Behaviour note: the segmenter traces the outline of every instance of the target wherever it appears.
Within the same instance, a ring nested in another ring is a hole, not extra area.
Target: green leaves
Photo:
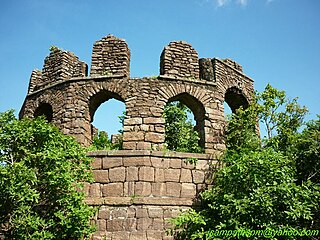
[[[204,151],[198,144],[200,138],[197,131],[196,132],[190,120],[189,122],[187,114],[189,110],[186,106],[179,102],[172,102],[167,104],[164,110],[165,126],[165,142],[169,150],[183,152],[189,152],[200,153]]]
[[[227,149],[220,159],[224,164],[215,176],[213,187],[200,195],[201,207],[182,214],[173,221],[175,225],[175,234],[182,239],[198,239],[204,236],[209,236],[211,230],[236,230],[240,229],[259,230],[287,230],[320,229],[320,187],[319,183],[320,175],[320,120],[312,121],[307,124],[305,129],[300,134],[299,130],[303,124],[303,120],[307,111],[306,107],[300,107],[296,99],[288,100],[284,91],[280,91],[268,85],[263,93],[257,93],[249,107],[245,109],[241,108],[229,119],[226,138],[227,144]],[[260,127],[266,126],[266,135],[261,141],[257,126],[260,121]],[[263,236],[251,236],[250,239],[263,239]],[[287,236],[286,239],[296,239],[293,237]],[[220,239],[213,237],[209,239]],[[276,235],[274,239],[279,239]]]
[[[6,238],[13,239],[81,239],[89,234],[92,230],[89,224],[89,220],[93,213],[92,209],[83,202],[84,194],[78,191],[83,182],[91,181],[90,161],[86,156],[85,150],[73,139],[60,133],[58,129],[50,125],[41,117],[34,120],[25,119],[19,120],[15,119],[12,111],[0,113],[0,163],[0,208],[0,222],[5,224],[6,228],[2,230]]]

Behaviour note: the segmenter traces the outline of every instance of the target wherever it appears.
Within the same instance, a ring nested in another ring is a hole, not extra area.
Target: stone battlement
[[[225,128],[224,101],[228,104],[233,112],[241,106],[247,107],[254,91],[252,79],[246,76],[239,64],[229,59],[222,60],[215,58],[199,58],[195,49],[188,43],[181,41],[170,42],[164,49],[160,58],[160,74],[156,77],[130,78],[130,50],[125,40],[109,35],[95,42],[93,46],[91,68],[88,76],[88,65],[80,60],[73,53],[54,48],[46,58],[42,70],[34,70],[31,75],[28,93],[19,114],[20,118],[44,115],[48,121],[55,125],[64,133],[75,137],[83,146],[92,144],[93,134],[96,130],[92,125],[95,113],[101,104],[113,98],[124,103],[126,114],[123,127],[123,150],[113,151],[96,151],[88,154],[95,159],[93,165],[94,183],[86,185],[87,200],[88,204],[99,206],[99,211],[93,220],[97,225],[97,233],[93,234],[93,239],[102,239],[106,236],[110,239],[174,239],[164,234],[170,225],[168,219],[178,214],[180,210],[192,207],[199,192],[210,186],[211,175],[217,167],[217,156],[225,147],[224,136]],[[163,152],[165,137],[165,121],[163,114],[165,105],[173,101],[180,101],[192,110],[195,120],[195,128],[200,136],[199,145],[204,148],[205,154]],[[197,165],[186,163],[187,158],[198,159]]]

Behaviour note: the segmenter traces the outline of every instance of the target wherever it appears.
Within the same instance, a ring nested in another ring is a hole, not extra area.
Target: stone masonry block
[[[92,183],[91,185],[90,183],[89,193],[89,197],[99,197],[101,196],[101,192],[100,185],[99,183]]]
[[[151,142],[154,143],[163,143],[165,139],[164,134],[151,132],[147,132],[145,135],[145,141]]]
[[[135,150],[137,147],[137,143],[134,141],[128,141],[130,142],[124,141],[123,144],[123,149],[130,150]]]
[[[138,142],[136,147],[138,151],[139,150],[149,150],[153,147],[152,146],[150,142]]]
[[[163,218],[163,209],[160,207],[151,207],[149,208],[148,209],[149,217],[152,218]]]
[[[204,178],[205,176],[204,171],[200,170],[192,170],[193,180],[194,183],[202,183],[204,182]]]
[[[181,168],[182,164],[182,163],[181,159],[171,159],[169,160],[170,168]]]
[[[107,169],[115,167],[118,167],[123,165],[122,157],[107,157],[103,158],[102,166],[103,164],[103,169]]]
[[[130,233],[130,240],[147,240],[147,236],[145,231],[134,231]]]
[[[155,230],[163,230],[158,233],[161,233],[164,229],[164,222],[163,218],[154,218],[153,221],[152,228]]]
[[[148,212],[147,208],[140,208],[136,209],[136,218],[148,218],[149,214],[148,216]]]
[[[156,231],[148,230],[147,233],[147,239],[150,240],[157,240],[162,239],[162,231]],[[155,229],[154,226],[157,225],[159,225],[154,223],[153,224],[153,229]]]
[[[180,169],[165,169],[164,172],[165,177],[165,181],[170,182],[179,182],[180,178]]]
[[[92,163],[92,168],[95,169],[101,169],[102,167],[102,159],[100,158],[95,158],[93,162]]]
[[[125,173],[125,167],[115,167],[117,168],[113,168],[109,170],[109,176],[110,182],[124,182],[125,180],[126,171]]]
[[[180,197],[181,188],[181,184],[180,183],[172,182],[167,182],[166,185],[166,196],[175,197]]]
[[[107,208],[103,206],[99,209],[98,214],[98,219],[103,219],[108,220],[110,216],[110,210]]]
[[[136,211],[135,207],[129,207],[127,210],[127,217],[130,218],[135,218],[136,216]]]
[[[97,229],[100,231],[105,231],[106,229],[106,220],[104,219],[101,219],[97,220]]]
[[[124,229],[128,231],[132,231],[136,230],[137,220],[138,219],[132,218],[127,218],[125,219],[124,220]]]
[[[113,219],[111,220],[107,220],[107,231],[112,232],[119,231],[123,231],[124,229],[124,223],[123,219]]]
[[[138,167],[130,166],[126,168],[126,181],[137,181],[138,179]]]
[[[146,117],[148,118],[143,118],[143,123],[146,124],[164,124],[165,122],[164,118],[160,117]]]
[[[147,182],[136,182],[135,185],[135,195],[140,196],[147,196],[151,195],[151,183]]]
[[[123,196],[123,183],[110,183],[102,185],[102,196],[105,197],[116,197]]]
[[[132,196],[134,195],[135,183],[136,182],[124,182],[124,196]]]
[[[153,182],[154,180],[154,168],[152,167],[140,167],[139,172],[139,179],[140,181],[144,181]]]
[[[124,125],[141,125],[142,123],[142,118],[138,117],[133,117],[135,118],[130,118],[124,119]]]
[[[125,231],[116,231],[118,232],[113,232],[111,237],[107,237],[101,240],[106,240],[110,239],[115,240],[125,240],[129,239],[130,233],[131,232]],[[124,226],[125,224],[124,229],[128,229],[126,227],[126,222],[125,221]]]
[[[142,156],[140,157],[125,157],[123,160],[124,167],[125,166],[151,166],[150,159],[150,157],[148,156]]]
[[[166,195],[166,183],[161,183],[155,182],[157,183],[152,183],[152,195],[156,197],[161,197]]]
[[[187,169],[181,169],[181,173],[180,182],[189,183],[193,182],[192,181],[192,177],[191,170]]]
[[[182,183],[181,192],[181,197],[186,198],[194,198],[196,195],[196,185],[192,183]]]
[[[155,168],[155,182],[163,182],[165,181],[164,170],[164,169],[159,168]]]
[[[137,132],[133,131],[129,132],[124,132],[124,133],[123,137],[124,141],[144,141],[144,137],[145,133],[142,131]]]
[[[152,228],[152,219],[150,218],[138,218],[137,221],[137,230],[149,230],[147,229]]]
[[[109,176],[108,171],[109,170],[93,170],[94,181],[100,183],[108,183],[109,181],[108,174]]]
[[[151,162],[153,167],[160,168],[169,168],[169,161],[168,159],[155,157],[151,157]]]

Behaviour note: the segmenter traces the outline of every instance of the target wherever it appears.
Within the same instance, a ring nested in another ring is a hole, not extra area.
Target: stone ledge
[[[216,159],[215,155],[211,154],[203,153],[192,153],[180,152],[170,151],[138,150],[98,150],[94,151],[91,151],[86,154],[90,157],[115,156],[120,157],[134,156],[136,157],[147,156],[155,157],[174,158],[184,159],[191,158],[195,158],[199,160],[216,160]]]
[[[36,94],[54,87],[57,86],[61,85],[65,83],[75,82],[82,81],[91,80],[98,81],[102,81],[108,79],[116,79],[128,77],[126,75],[122,74],[120,75],[112,75],[94,76],[76,77],[71,78],[69,79],[61,80],[57,82],[50,84],[43,88],[32,92],[26,95],[29,97]],[[45,85],[44,83],[43,85]]]
[[[181,78],[173,76],[167,75],[160,75],[159,74],[158,79],[163,80],[169,80],[182,81],[187,82],[200,84],[207,85],[216,86],[217,84],[215,82],[202,79],[195,79],[185,78]]]
[[[85,199],[85,203],[95,206],[102,205],[119,206],[144,205],[169,206],[190,206],[190,207],[194,205],[194,201],[190,198],[173,198],[167,197],[169,198],[159,197],[137,197],[133,196],[131,197],[117,197],[91,198],[87,198]]]

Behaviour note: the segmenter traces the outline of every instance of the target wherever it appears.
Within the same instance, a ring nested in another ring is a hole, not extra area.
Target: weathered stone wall
[[[90,75],[98,75],[100,76],[105,75],[118,75],[130,77],[130,51],[126,42],[122,39],[117,38],[112,35],[109,35],[96,42],[93,47],[92,60],[91,70]]]
[[[126,108],[126,115],[123,128],[123,151],[100,151],[89,154],[95,158],[94,169],[95,182],[85,188],[89,195],[87,203],[99,206],[99,212],[94,220],[98,226],[98,231],[93,238],[98,239],[105,235],[111,239],[173,239],[165,235],[165,231],[168,227],[167,219],[177,214],[179,209],[187,209],[193,206],[195,198],[200,191],[208,186],[207,170],[215,160],[215,154],[225,149],[224,136],[225,125],[224,102],[234,111],[241,106],[247,106],[253,93],[253,81],[242,72],[242,67],[231,59],[221,60],[214,58],[206,58],[198,59],[198,55],[191,45],[184,42],[172,42],[164,49],[160,58],[160,73],[159,77],[130,78],[130,51],[125,41],[110,35],[96,42],[93,48],[91,70],[88,78],[86,63],[79,61],[74,54],[56,49],[46,58],[42,71],[36,70],[32,72],[27,96],[20,112],[20,117],[33,117],[44,114],[47,119],[60,128],[63,133],[74,136],[84,147],[92,143],[92,134],[95,130],[92,124],[95,113],[101,104],[113,98],[123,102]],[[204,148],[206,154],[172,153],[157,151],[163,148],[165,137],[165,123],[163,112],[166,104],[173,101],[180,101],[189,107],[193,112],[196,124],[195,129],[199,132],[200,138],[199,145]],[[194,157],[199,160],[196,166],[183,162],[187,157]]]
[[[170,226],[168,221],[170,218],[178,215],[180,210],[187,209],[195,205],[195,197],[209,185],[211,177],[215,170],[218,162],[213,157],[213,155],[152,151],[99,151],[88,154],[95,159],[93,172],[95,181],[92,185],[87,185],[86,190],[88,196],[87,203],[98,206],[99,209],[94,221],[98,227],[98,231],[94,235],[94,239],[102,239],[102,236],[107,236],[107,239],[174,239],[166,235],[166,231]],[[197,164],[187,163],[187,158],[198,158]]]
[[[94,44],[90,77],[86,77],[86,64],[82,62],[72,53],[56,49],[47,57],[42,71],[34,71],[31,76],[28,95],[20,112],[20,116],[34,117],[38,112],[42,113],[47,109],[53,109],[45,115],[65,133],[75,136],[79,142],[88,146],[92,140],[92,123],[96,109],[109,98],[114,98],[125,103],[127,115],[124,122],[124,149],[161,149],[164,142],[164,124],[163,111],[166,104],[172,101],[179,100],[188,106],[194,113],[196,124],[196,128],[200,135],[200,144],[207,153],[224,148],[223,134],[225,121],[223,104],[225,100],[233,110],[242,105],[247,105],[250,97],[253,92],[253,81],[238,70],[242,67],[231,60],[207,59],[198,59],[198,54],[190,45],[184,42],[172,42],[164,49],[160,59],[161,75],[156,78],[129,79],[130,50],[124,40],[108,35]],[[52,108],[42,107],[46,104]]]
[[[191,45],[183,41],[176,41],[170,43],[164,49],[161,55],[160,64],[160,75],[165,75],[180,78],[199,79],[199,71],[198,54]]]

